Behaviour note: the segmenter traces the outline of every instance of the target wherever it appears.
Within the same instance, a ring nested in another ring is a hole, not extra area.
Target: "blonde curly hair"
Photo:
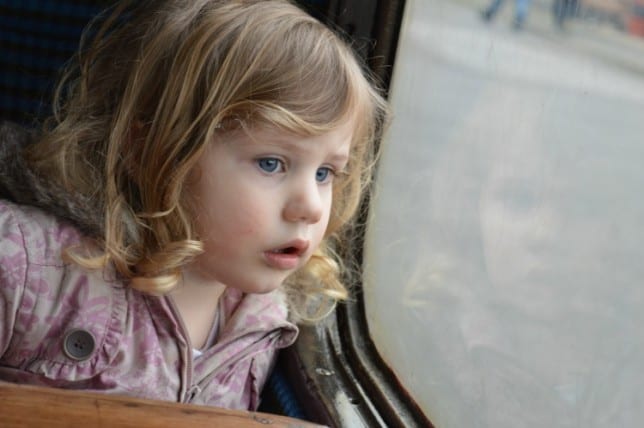
[[[77,59],[66,71],[56,91],[54,116],[46,123],[42,139],[28,153],[32,166],[69,190],[90,199],[104,215],[104,236],[98,237],[99,256],[68,252],[67,257],[87,268],[102,268],[110,262],[134,289],[153,294],[163,294],[176,287],[183,267],[203,251],[193,220],[190,197],[184,191],[187,178],[209,141],[240,126],[272,126],[288,132],[312,136],[326,133],[351,119],[355,125],[347,177],[334,183],[332,211],[325,239],[308,263],[284,283],[293,310],[301,318],[311,318],[313,312],[319,313],[320,303],[347,298],[347,289],[340,279],[341,266],[332,252],[356,211],[364,190],[369,185],[375,152],[373,144],[387,119],[387,105],[356,59],[349,45],[333,32],[293,4],[278,0],[168,0],[121,2],[91,23],[84,33]]]

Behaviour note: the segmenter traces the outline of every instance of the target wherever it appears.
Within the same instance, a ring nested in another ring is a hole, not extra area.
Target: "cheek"
[[[255,213],[251,213],[247,211],[243,211],[239,213],[239,215],[234,217],[232,220],[237,223],[235,229],[238,236],[253,236],[257,234],[262,231],[261,219],[256,217]]]
[[[262,224],[262,220],[267,215],[262,207],[266,205],[261,196],[243,186],[238,180],[237,185],[219,186],[213,186],[201,189],[202,196],[198,220],[200,231],[203,237],[215,239],[232,238],[254,234],[259,232]]]
[[[332,205],[331,197],[329,196],[327,201],[325,201],[325,209],[322,215],[320,221],[316,225],[314,234],[314,238],[317,242],[317,244],[322,241],[330,224],[331,209]],[[340,225],[334,224],[336,225],[330,225],[337,228]]]
[[[259,229],[258,225],[253,222],[251,218],[244,218],[241,216],[227,216],[218,215],[203,226],[207,229],[201,236],[204,246],[206,258],[210,258],[215,257],[218,261],[227,260],[233,260],[249,248],[252,238],[258,235],[254,232]]]
[[[261,211],[252,209],[252,207],[230,204],[210,213],[206,225],[205,235],[211,239],[220,240],[241,239],[248,237],[255,236],[262,231],[262,218],[264,218]]]

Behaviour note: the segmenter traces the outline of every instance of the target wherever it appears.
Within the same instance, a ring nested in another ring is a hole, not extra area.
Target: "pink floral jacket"
[[[82,236],[76,227],[37,208],[20,205],[0,199],[0,380],[127,395],[145,398],[204,404],[241,409],[255,409],[259,403],[259,395],[273,364],[277,350],[291,344],[297,335],[297,328],[287,320],[287,311],[283,296],[280,292],[258,295],[245,295],[228,288],[220,302],[221,319],[215,344],[194,358],[185,327],[171,298],[149,296],[130,289],[109,273],[85,270],[61,260],[61,249],[80,243]]]

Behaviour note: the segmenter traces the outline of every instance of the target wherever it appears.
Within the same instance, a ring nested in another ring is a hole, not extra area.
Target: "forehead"
[[[240,134],[239,143],[251,146],[259,145],[280,147],[294,152],[303,151],[322,150],[331,152],[346,153],[350,152],[354,130],[354,123],[351,121],[347,121],[328,131],[318,135],[303,135],[276,128],[265,127],[253,129]]]

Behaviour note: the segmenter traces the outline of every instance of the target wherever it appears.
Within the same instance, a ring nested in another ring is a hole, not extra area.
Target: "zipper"
[[[188,331],[176,305],[172,297],[170,296],[165,296],[166,300],[169,304],[172,314],[177,321],[180,329],[183,334],[188,349],[182,353],[185,364],[185,376],[182,376],[182,382],[180,394],[181,397],[180,402],[185,403],[189,403],[194,398],[198,391],[199,387],[195,388],[192,386],[193,372],[192,343]]]
[[[258,345],[253,344],[250,346],[246,347],[243,351],[236,353],[221,363],[217,369],[211,371],[207,376],[202,379],[202,384],[206,384],[208,383],[223,370],[226,370],[227,368],[235,363],[245,359],[254,357],[255,355],[268,351],[264,348],[258,349]],[[268,334],[270,335],[276,334],[272,332]],[[211,352],[215,353],[220,351],[212,351]],[[227,344],[224,346],[228,346],[228,342]],[[274,355],[277,356],[277,353]],[[268,376],[267,379],[268,382]]]

